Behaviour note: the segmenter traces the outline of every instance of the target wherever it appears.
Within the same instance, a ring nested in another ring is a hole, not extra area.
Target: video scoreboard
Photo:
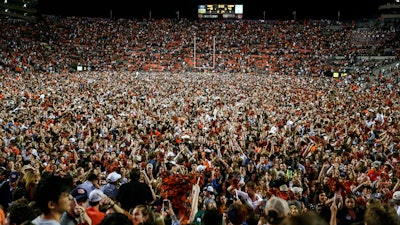
[[[199,5],[198,8],[198,18],[203,19],[201,18],[208,19],[242,19],[243,17],[243,5],[241,4],[206,4],[204,5]]]

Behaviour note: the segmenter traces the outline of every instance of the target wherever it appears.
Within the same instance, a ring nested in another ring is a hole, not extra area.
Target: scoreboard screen
[[[206,4],[204,5],[199,5],[198,8],[198,16],[201,20],[202,18],[209,19],[242,19],[243,17],[243,5],[241,4]]]

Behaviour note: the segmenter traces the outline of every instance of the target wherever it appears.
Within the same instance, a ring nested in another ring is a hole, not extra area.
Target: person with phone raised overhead
[[[166,199],[164,199],[163,202],[162,211],[162,215],[164,219],[166,225],[167,224],[176,225],[180,225],[180,221],[175,214],[175,213],[171,204],[170,200]]]

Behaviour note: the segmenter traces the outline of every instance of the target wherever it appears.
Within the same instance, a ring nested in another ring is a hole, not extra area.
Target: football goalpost
[[[207,66],[201,65],[197,65],[197,49],[196,36],[194,36],[194,50],[193,54],[194,64],[194,68],[199,69],[214,69],[215,67],[215,36],[213,36],[212,56],[212,64]]]

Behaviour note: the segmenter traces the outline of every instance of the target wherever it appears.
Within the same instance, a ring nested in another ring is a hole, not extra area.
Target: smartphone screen
[[[163,202],[164,210],[168,210],[169,208],[169,200],[164,200]]]

